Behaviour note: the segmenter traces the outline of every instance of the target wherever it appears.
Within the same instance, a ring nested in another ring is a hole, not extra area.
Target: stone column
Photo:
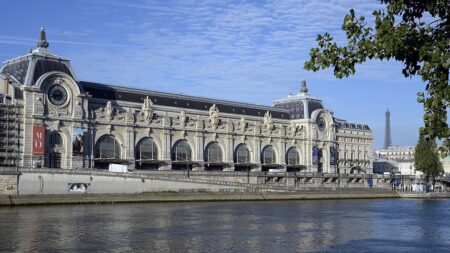
[[[234,151],[233,142],[233,138],[231,135],[227,134],[226,138],[225,149],[225,154],[224,161],[229,164],[222,170],[227,171],[233,171],[235,170],[233,156]]]
[[[195,156],[193,160],[197,163],[193,166],[192,170],[203,170],[205,169],[203,159],[203,152],[205,148],[203,145],[204,140],[204,136],[202,132],[196,132],[194,135],[194,144],[196,151],[194,156]]]
[[[130,170],[134,170],[135,168],[135,158],[134,154],[135,146],[135,132],[133,127],[127,127],[126,130],[126,138],[125,142],[127,146],[126,148],[128,148],[127,151],[126,158],[129,163],[128,167]]]
[[[279,152],[278,157],[278,163],[284,166],[285,170],[286,168],[286,140],[284,139],[280,139],[278,147]]]
[[[170,134],[170,130],[166,129],[162,129],[161,134],[161,157],[160,159],[164,162],[159,166],[158,170],[171,170],[171,160],[170,156],[171,146]]]

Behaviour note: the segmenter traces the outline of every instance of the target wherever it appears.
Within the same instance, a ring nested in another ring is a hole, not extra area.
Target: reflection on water
[[[37,207],[0,208],[0,251],[37,252],[313,252],[317,251],[342,252],[379,252],[446,251],[450,245],[450,200],[423,201],[419,200],[354,200],[328,201],[227,202],[106,205],[55,206]]]

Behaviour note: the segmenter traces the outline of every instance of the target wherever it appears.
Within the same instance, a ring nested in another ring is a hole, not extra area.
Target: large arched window
[[[151,138],[144,138],[137,144],[135,159],[140,161],[144,160],[157,160],[157,150],[156,146],[154,142]]]
[[[216,142],[212,142],[207,145],[207,146],[204,153],[204,161],[210,163],[218,163],[222,162],[223,158],[222,151],[218,143]]]
[[[57,132],[53,132],[52,134],[51,132],[49,143],[51,148],[56,148],[54,147],[60,146],[64,143],[63,142],[61,134]]]
[[[286,155],[286,164],[289,165],[299,165],[300,163],[300,159],[299,154],[296,148],[295,147],[291,147],[288,151]]]
[[[272,146],[269,145],[265,147],[262,152],[261,159],[262,164],[276,164],[276,155],[274,150]]]
[[[249,149],[248,149],[246,144],[241,144],[236,148],[234,158],[234,162],[238,164],[245,164],[250,163],[250,154]]]
[[[106,159],[120,159],[120,145],[112,135],[106,135],[102,137],[97,142],[96,147],[95,158]]]
[[[172,149],[171,156],[171,160],[174,161],[191,161],[192,156],[191,155],[191,149],[189,145],[186,140],[180,140],[176,142]]]

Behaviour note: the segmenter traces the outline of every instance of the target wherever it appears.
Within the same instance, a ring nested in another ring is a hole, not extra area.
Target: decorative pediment
[[[239,122],[237,129],[241,131],[245,131],[246,127],[247,127],[247,123],[246,120],[244,116],[242,116]]]
[[[184,110],[182,110],[179,115],[178,118],[178,124],[183,127],[185,126],[187,118],[186,114]]]
[[[197,130],[201,130],[204,129],[204,121],[200,119],[200,116],[197,116],[196,124],[196,128]]]
[[[162,120],[162,124],[165,128],[166,127],[170,126],[170,117],[169,117],[167,112],[165,112],[163,117]]]
[[[78,101],[75,101],[73,108],[73,117],[76,118],[81,118],[83,117],[83,113],[82,102],[80,100],[76,100]]]
[[[112,120],[117,109],[113,108],[111,101],[107,101],[107,103],[105,107],[100,108],[95,111],[96,115],[96,118],[101,119],[103,119]]]
[[[260,124],[257,120],[257,122],[255,122],[253,131],[255,135],[260,133]]]
[[[126,113],[126,116],[125,121],[128,123],[132,123],[130,124],[134,123],[134,115],[131,110],[132,109],[128,109]]]
[[[298,126],[296,126],[294,122],[291,122],[288,127],[288,134],[291,135],[295,135],[297,132]]]
[[[44,113],[44,109],[43,100],[41,96],[35,96],[33,107],[34,110],[33,111],[35,115],[43,115]]]
[[[218,127],[219,123],[219,119],[218,115],[219,111],[214,103],[209,110],[209,118],[210,126],[214,129],[216,129]]]
[[[304,136],[305,132],[305,127],[303,126],[299,126],[297,127],[296,136],[302,137],[300,136]]]
[[[142,103],[141,111],[138,113],[137,118],[140,122],[149,122],[152,120],[153,116],[153,103],[149,97],[147,96],[144,100],[143,105]]]
[[[267,111],[264,116],[264,128],[267,132],[271,132],[272,131],[274,126],[273,123],[272,117],[269,111]]]

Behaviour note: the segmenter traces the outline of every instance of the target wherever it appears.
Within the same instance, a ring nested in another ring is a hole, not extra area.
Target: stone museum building
[[[278,171],[336,173],[372,173],[372,133],[367,125],[352,123],[335,117],[331,111],[325,108],[321,100],[310,95],[305,80],[301,85],[299,93],[273,102],[273,106],[264,106],[246,103],[175,94],[79,80],[68,59],[56,55],[49,50],[44,29],[42,27],[36,48],[25,55],[4,62],[0,72],[0,166],[38,167],[72,169],[106,169],[111,164],[122,164],[133,170],[176,170],[267,171],[274,168]]]

